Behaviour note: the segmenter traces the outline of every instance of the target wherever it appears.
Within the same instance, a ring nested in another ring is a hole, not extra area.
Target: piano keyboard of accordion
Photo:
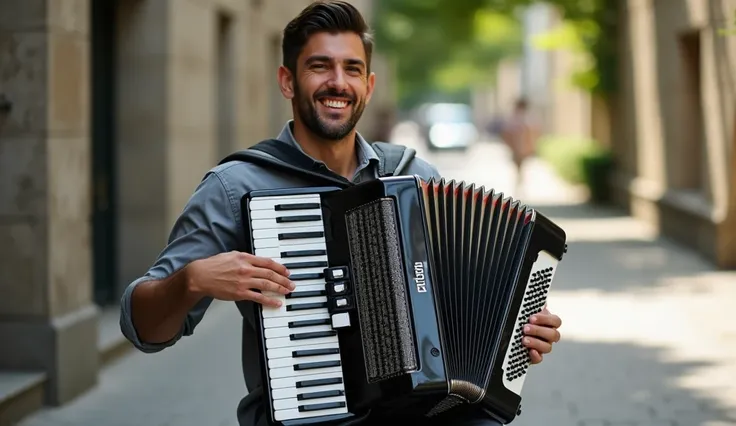
[[[391,418],[453,415],[473,407],[506,424],[519,414],[522,387],[529,367],[528,352],[521,346],[522,326],[544,306],[557,264],[566,250],[565,233],[540,213],[501,194],[470,184],[444,180],[425,182],[417,177],[382,178],[345,189],[307,188],[252,192],[243,198],[244,224],[249,224],[251,252],[287,264],[298,287],[288,296],[270,294],[286,302],[278,309],[256,306],[261,360],[271,424],[303,424],[341,420],[373,411]]]

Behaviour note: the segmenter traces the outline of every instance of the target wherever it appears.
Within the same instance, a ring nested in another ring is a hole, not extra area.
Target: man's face
[[[365,51],[360,37],[356,34],[347,32],[338,34],[320,33],[313,35],[305,46],[297,61],[297,73],[293,80],[293,99],[299,118],[309,130],[322,139],[336,141],[344,138],[354,129],[372,95],[374,76],[368,74]]]

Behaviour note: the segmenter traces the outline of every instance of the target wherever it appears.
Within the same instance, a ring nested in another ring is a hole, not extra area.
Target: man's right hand
[[[290,293],[295,287],[294,283],[288,279],[289,273],[286,267],[270,259],[236,251],[231,251],[195,261],[186,266],[187,288],[194,294],[211,297],[215,299],[227,301],[235,301],[250,300],[268,306],[279,307],[281,302],[256,291],[269,292],[284,294]]]

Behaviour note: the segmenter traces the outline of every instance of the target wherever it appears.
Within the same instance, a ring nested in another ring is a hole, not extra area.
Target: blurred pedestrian
[[[520,97],[516,102],[512,113],[504,124],[502,134],[502,139],[509,148],[512,155],[512,160],[515,167],[516,175],[516,191],[518,195],[523,189],[524,182],[523,177],[523,167],[527,159],[535,155],[536,151],[536,144],[539,134],[539,129],[537,124],[529,111],[529,106],[526,98]]]

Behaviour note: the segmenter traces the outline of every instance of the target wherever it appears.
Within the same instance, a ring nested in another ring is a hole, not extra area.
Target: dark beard
[[[306,127],[313,133],[320,138],[325,140],[336,141],[343,139],[355,128],[364,111],[365,105],[363,100],[356,102],[355,98],[345,93],[340,93],[333,89],[326,90],[317,94],[316,98],[327,96],[347,99],[351,101],[350,105],[352,112],[348,120],[341,124],[331,124],[327,121],[322,119],[316,110],[315,102],[320,102],[310,98],[302,93],[299,87],[295,83],[295,91],[297,94],[297,109],[299,117]]]

